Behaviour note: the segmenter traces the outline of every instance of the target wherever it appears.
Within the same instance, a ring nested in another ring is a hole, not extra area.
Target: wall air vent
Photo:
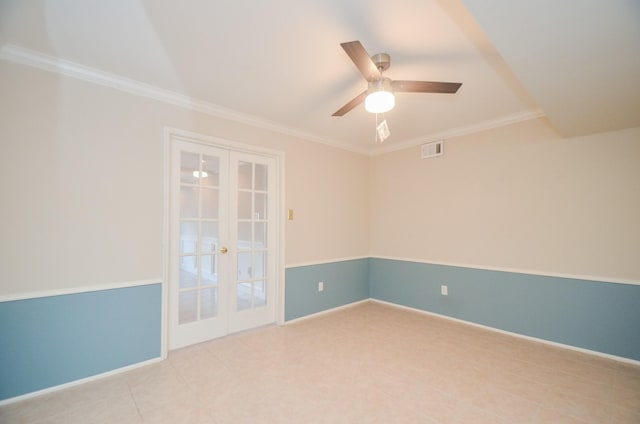
[[[444,146],[444,140],[434,142],[430,143],[426,143],[421,146],[421,157],[422,159],[434,157],[442,155]]]

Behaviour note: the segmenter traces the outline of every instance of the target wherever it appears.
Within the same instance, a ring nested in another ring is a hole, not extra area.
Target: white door
[[[274,159],[236,152],[230,152],[231,220],[231,234],[233,255],[231,259],[232,283],[229,305],[229,331],[233,332],[255,327],[275,321],[276,285],[276,256],[274,247],[276,240],[276,184]]]
[[[275,322],[276,258],[276,184],[274,159],[186,141],[171,140],[169,252],[169,348],[173,349],[219,337],[229,333]]]

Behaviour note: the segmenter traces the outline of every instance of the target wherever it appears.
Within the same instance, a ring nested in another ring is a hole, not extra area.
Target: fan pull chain
[[[388,138],[390,134],[386,121],[385,116],[383,111],[382,116],[382,120],[383,121],[379,122],[379,114],[376,113],[375,139],[374,142],[378,142],[382,143]]]

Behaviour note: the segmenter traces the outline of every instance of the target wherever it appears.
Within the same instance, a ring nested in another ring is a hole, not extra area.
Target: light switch
[[[292,209],[288,209],[288,220],[293,221],[294,217],[294,210]]]

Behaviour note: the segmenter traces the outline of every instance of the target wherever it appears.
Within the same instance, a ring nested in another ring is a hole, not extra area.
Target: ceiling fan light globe
[[[365,102],[365,108],[368,112],[373,113],[383,113],[387,112],[392,109],[395,105],[395,97],[393,93],[388,91],[377,91],[371,93],[366,97]]]

